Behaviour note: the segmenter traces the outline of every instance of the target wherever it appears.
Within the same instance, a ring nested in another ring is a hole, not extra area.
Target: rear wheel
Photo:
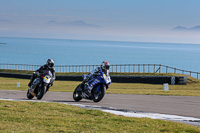
[[[38,88],[37,99],[40,100],[41,100],[46,91],[46,86],[42,86],[44,87],[40,87]]]
[[[98,87],[94,88],[92,92],[92,98],[94,102],[98,102],[101,101],[104,96],[106,91],[106,87],[102,85],[98,91]]]
[[[73,99],[76,101],[80,101],[82,98],[81,93],[81,89],[82,91],[81,86],[83,84],[79,84],[81,85],[78,85],[74,91],[73,95]]]
[[[29,88],[27,92],[27,98],[29,99],[31,99],[35,96],[31,95]]]

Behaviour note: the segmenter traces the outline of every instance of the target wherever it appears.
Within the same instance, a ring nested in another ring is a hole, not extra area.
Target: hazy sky
[[[56,38],[75,39],[98,40],[130,41],[153,42],[173,42],[200,43],[200,32],[183,32],[185,33],[171,31],[171,29],[177,26],[192,27],[200,25],[200,7],[199,9],[200,0],[0,0],[0,36],[10,37],[23,37]]]

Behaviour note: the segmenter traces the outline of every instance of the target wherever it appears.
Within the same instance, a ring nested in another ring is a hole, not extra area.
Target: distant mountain
[[[200,25],[197,26],[189,28],[192,30],[195,30],[200,31]]]
[[[95,28],[100,28],[103,26],[92,24],[87,23],[81,20],[75,21],[70,21],[58,22],[54,20],[50,20],[52,21],[48,21],[47,23],[44,23],[48,25],[59,26],[67,26],[76,27],[80,27]]]
[[[196,26],[187,28],[189,27],[185,27],[179,26],[173,28],[172,31],[195,31],[200,32],[200,25]]]

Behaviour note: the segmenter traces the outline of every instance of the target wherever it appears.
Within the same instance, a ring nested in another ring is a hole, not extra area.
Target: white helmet
[[[46,63],[46,64],[49,68],[53,68],[54,66],[54,60],[52,59],[48,59]]]

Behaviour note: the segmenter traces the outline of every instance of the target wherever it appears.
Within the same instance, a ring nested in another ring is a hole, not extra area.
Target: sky
[[[185,43],[196,43],[200,44],[200,31],[176,31],[172,30],[174,27],[181,26],[188,28],[198,26],[200,25],[200,18],[199,16],[200,10],[199,6],[200,2],[199,0],[0,0],[0,37],[18,37],[41,38],[75,39],[88,40],[98,40],[121,41],[146,42],[162,42]]]

